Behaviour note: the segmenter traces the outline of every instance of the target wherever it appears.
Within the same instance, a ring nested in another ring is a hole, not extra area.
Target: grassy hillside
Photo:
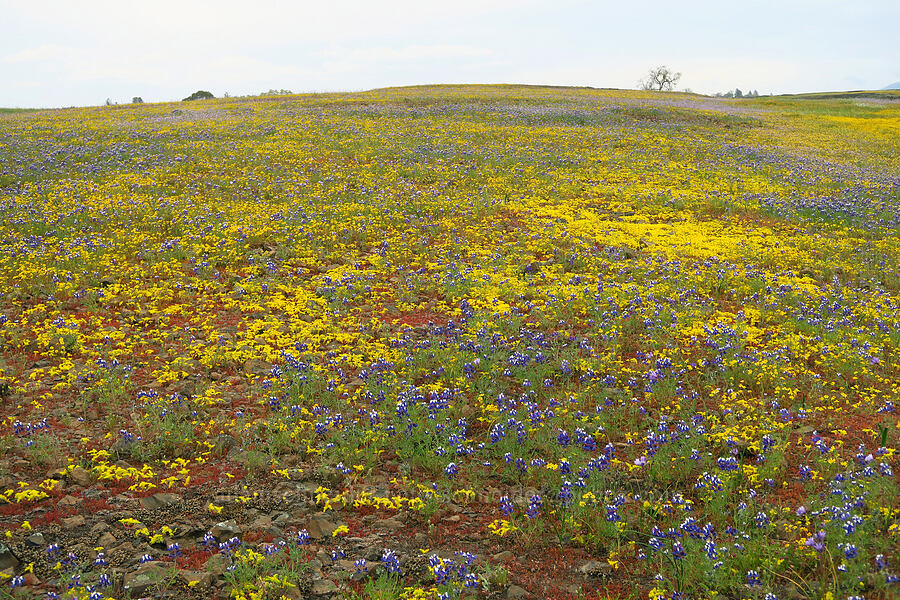
[[[888,598],[897,593],[899,515],[897,457],[900,379],[900,104],[882,97],[717,99],[688,94],[526,86],[445,86],[380,89],[362,93],[240,98],[2,114],[0,118],[0,505],[0,594],[54,593],[96,597],[601,598]]]

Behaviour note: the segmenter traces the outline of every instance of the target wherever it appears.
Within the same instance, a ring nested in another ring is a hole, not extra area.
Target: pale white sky
[[[900,80],[900,0],[683,0],[628,0],[615,2],[578,0],[374,0],[258,1],[0,0],[4,34],[0,40],[0,107],[45,107],[99,105],[109,98],[122,104],[139,95],[147,102],[177,100],[199,89],[241,95],[282,88],[296,91],[351,91],[398,85],[438,83],[521,83],[633,88],[650,67],[665,64],[683,73],[680,87],[708,93],[736,88],[770,93],[880,88]]]

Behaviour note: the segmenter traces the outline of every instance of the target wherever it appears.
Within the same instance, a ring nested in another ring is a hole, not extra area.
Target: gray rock
[[[143,508],[147,510],[156,510],[173,504],[177,502],[181,499],[179,495],[168,493],[157,493],[152,496],[141,498],[140,503]]]
[[[368,561],[375,562],[380,561],[382,554],[382,550],[377,547],[374,546],[370,547],[365,556]]]
[[[399,530],[404,526],[402,522],[397,519],[392,517],[384,519],[376,520],[373,525],[377,529],[387,529],[393,531]]]
[[[337,585],[333,581],[326,579],[322,579],[313,582],[311,587],[310,594],[314,597],[329,597],[338,591]]]
[[[309,523],[307,528],[311,537],[315,539],[320,539],[331,535],[338,525],[332,522],[322,515],[314,515],[309,519]]]
[[[87,489],[82,492],[82,497],[86,500],[97,499],[104,498],[104,499],[108,497],[108,492],[103,490],[95,489]]]
[[[351,560],[342,559],[333,564],[333,568],[336,570],[341,570],[351,572],[355,570],[355,562]]]
[[[224,556],[220,554],[215,554],[206,561],[205,566],[206,571],[217,577],[223,575],[228,567],[228,559]]]
[[[171,570],[165,563],[155,561],[146,563],[135,571],[125,574],[123,581],[125,594],[129,597],[139,597],[143,596],[154,587],[166,583],[169,574]]]
[[[311,573],[313,579],[318,579],[322,578],[322,568],[324,567],[324,563],[318,558],[315,558],[307,563],[309,566]]]
[[[503,551],[492,556],[492,560],[496,562],[508,562],[514,559],[515,556],[512,552],[507,550],[508,551]]]
[[[251,522],[250,527],[251,529],[266,530],[272,526],[272,519],[267,515],[259,515]]]
[[[528,598],[530,595],[528,591],[516,585],[511,585],[507,591],[506,597],[509,599],[517,599]]]
[[[9,548],[2,543],[0,543],[0,570],[4,570],[9,568],[13,568],[19,565],[20,561],[12,552]]]
[[[304,600],[303,594],[297,586],[292,585],[285,586],[267,589],[268,597],[289,600]]]
[[[68,507],[74,507],[79,505],[83,503],[82,499],[71,495],[67,495],[57,502],[57,506]]]
[[[65,518],[61,520],[61,523],[65,529],[72,529],[80,527],[86,525],[86,520],[84,516],[80,515],[76,515],[71,517]]]
[[[608,562],[592,561],[588,561],[577,568],[578,572],[586,576],[599,577],[604,577],[608,575],[612,569],[612,567]]]
[[[208,588],[214,583],[214,577],[212,573],[203,571],[199,571],[181,570],[179,573],[179,578],[183,581],[185,585],[193,584],[194,589],[202,590]]]
[[[68,474],[69,480],[73,482],[73,483],[82,487],[89,487],[93,481],[93,477],[92,473],[81,467],[77,467]]]
[[[26,544],[33,547],[43,547],[47,545],[44,537],[42,533],[34,533],[26,538]]]
[[[226,521],[220,522],[214,525],[210,530],[212,534],[219,542],[236,536],[240,536],[242,532],[241,527],[237,524],[235,520],[231,519]]]
[[[105,521],[101,521],[96,524],[92,526],[90,530],[92,534],[99,534],[110,530],[110,526]]]

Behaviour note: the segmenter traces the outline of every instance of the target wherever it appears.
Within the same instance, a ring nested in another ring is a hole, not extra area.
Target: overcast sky
[[[399,85],[438,83],[520,83],[633,88],[649,68],[663,63],[684,74],[678,87],[709,93],[737,88],[769,93],[880,88],[900,80],[900,0],[717,0],[713,1],[623,0],[615,2],[579,0],[439,0],[193,1],[0,0],[3,25],[0,41],[0,107],[45,107],[99,105],[109,98],[122,104],[139,95],[147,102],[178,100],[201,88],[218,96],[254,94],[274,88],[307,91],[352,91]]]

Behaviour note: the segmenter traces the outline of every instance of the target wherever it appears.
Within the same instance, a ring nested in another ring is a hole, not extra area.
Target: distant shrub
[[[201,99],[213,99],[214,95],[208,91],[200,90],[195,92],[189,96],[183,99],[183,101],[191,101]]]
[[[132,103],[135,104],[143,103],[144,102],[142,98],[138,96],[132,98]]]

